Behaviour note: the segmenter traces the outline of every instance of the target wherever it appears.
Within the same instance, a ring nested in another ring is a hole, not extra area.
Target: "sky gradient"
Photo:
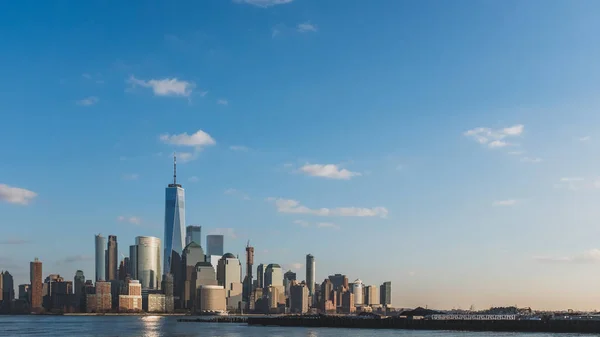
[[[600,21],[596,20],[600,5],[597,1],[414,1],[304,0],[94,1],[17,1],[0,3],[0,75],[0,209],[0,268],[15,274],[15,284],[28,283],[28,262],[39,256],[45,276],[54,272],[71,279],[78,268],[93,279],[94,234],[117,235],[120,253],[126,254],[136,235],[163,236],[164,189],[172,180],[172,153],[178,152],[178,181],[186,190],[186,223],[202,226],[202,234],[225,233],[225,250],[242,257],[248,239],[255,248],[255,263],[278,263],[304,277],[305,254],[315,255],[317,283],[337,272],[373,285],[392,280],[395,307],[427,306],[442,309],[515,305],[546,309],[600,309],[600,98]]]

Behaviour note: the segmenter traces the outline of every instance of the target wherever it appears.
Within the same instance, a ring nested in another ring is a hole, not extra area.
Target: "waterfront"
[[[393,336],[410,337],[425,337],[429,336],[442,337],[455,337],[459,336],[478,337],[542,337],[559,336],[563,337],[582,336],[578,334],[513,333],[467,332],[391,330],[347,329],[290,327],[254,327],[243,324],[193,323],[177,323],[177,317],[149,316],[0,316],[0,336],[85,336],[106,337],[110,336],[129,337],[171,337],[192,337],[197,336],[240,337],[244,336],[257,337],[363,337],[374,336],[389,337]]]

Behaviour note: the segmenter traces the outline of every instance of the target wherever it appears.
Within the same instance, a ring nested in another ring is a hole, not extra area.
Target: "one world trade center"
[[[185,225],[185,192],[181,185],[177,184],[176,175],[176,158],[174,155],[174,168],[173,183],[168,185],[165,191],[165,212],[164,235],[164,274],[172,274],[175,279],[175,287],[177,287],[178,281],[181,280],[181,255],[184,247]]]

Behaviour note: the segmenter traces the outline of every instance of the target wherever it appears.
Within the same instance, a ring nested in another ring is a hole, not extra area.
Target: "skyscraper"
[[[266,288],[270,286],[278,286],[283,287],[283,274],[280,265],[276,264],[269,264],[266,269],[265,271],[264,280],[264,287]]]
[[[211,256],[212,255],[217,255],[221,256],[224,255],[224,236],[222,235],[207,235],[207,255]]]
[[[33,312],[37,312],[41,311],[42,307],[42,299],[43,295],[42,290],[43,285],[42,282],[42,262],[35,258],[33,262],[30,262],[30,297],[29,301],[31,310]]]
[[[219,285],[224,286],[227,298],[227,307],[230,309],[237,309],[239,304],[242,300],[242,294],[243,292],[241,280],[241,264],[238,258],[236,258],[232,253],[227,253],[219,260],[217,270],[217,280]]]
[[[263,264],[259,264],[257,267],[257,287],[261,289],[262,289],[266,288],[265,283],[265,276],[266,266]]]
[[[109,235],[106,253],[106,275],[107,281],[118,280],[118,269],[119,265],[118,258],[118,251],[117,236],[113,235]]]
[[[135,238],[135,245],[130,246],[130,259],[131,269],[134,271],[135,277],[140,283],[143,289],[160,289],[161,279],[162,281],[161,256],[161,242],[159,238],[147,236],[139,236]]]
[[[180,276],[181,262],[181,255],[184,247],[185,201],[185,192],[181,185],[176,182],[176,158],[174,155],[174,168],[173,183],[168,185],[165,191],[165,211],[164,234],[164,269],[163,271],[165,275],[170,273],[176,279]],[[178,282],[175,279],[175,288]]]
[[[306,283],[308,288],[309,294],[314,300],[315,290],[315,261],[314,257],[310,254],[306,255]]]
[[[201,246],[201,226],[196,226],[192,225],[186,227],[186,237],[185,242],[186,246],[190,244],[188,243],[194,242],[199,245]]]
[[[95,236],[95,281],[102,281],[106,280],[105,268],[105,260],[106,262],[105,252],[107,244],[106,239],[99,234]]]
[[[74,278],[74,294],[76,295],[80,295],[84,293],[85,281],[85,277],[83,271],[79,270],[77,270],[75,275]]]
[[[246,275],[243,284],[244,288],[243,295],[243,299],[249,306],[249,299],[253,289],[252,290],[253,278],[252,271],[254,259],[254,247],[250,246],[248,241],[246,249]]]
[[[384,306],[391,306],[391,283],[392,282],[388,281],[383,283],[380,287],[380,304]]]
[[[5,272],[0,273],[0,277],[2,280],[0,284],[2,284],[0,291],[3,293],[1,294],[0,295],[0,300],[2,300],[6,302],[10,302],[15,298],[14,287],[14,283],[13,276],[7,271],[3,271]]]

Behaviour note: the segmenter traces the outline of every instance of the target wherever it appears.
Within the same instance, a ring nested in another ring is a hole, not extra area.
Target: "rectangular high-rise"
[[[207,246],[207,255],[211,256],[212,255],[223,256],[224,254],[224,236],[222,235],[207,235],[206,239],[207,241],[206,248]]]
[[[107,248],[106,238],[99,234],[95,236],[95,281],[106,281],[106,268],[105,264],[106,260],[106,246]]]
[[[106,281],[118,280],[118,269],[119,265],[118,258],[118,251],[117,236],[113,235],[109,235],[106,253]]]
[[[384,306],[391,306],[391,283],[392,282],[388,281],[383,283],[380,287],[380,304]]]
[[[163,274],[172,274],[176,279],[180,277],[181,261],[181,255],[184,247],[185,223],[185,192],[181,185],[176,182],[176,159],[174,156],[174,170],[173,183],[168,185],[165,191],[165,211],[164,234],[164,256],[163,263],[164,265]],[[180,281],[176,280],[175,284]]]
[[[30,262],[30,297],[29,301],[31,310],[33,312],[37,312],[41,311],[42,307],[42,302],[43,294],[42,289],[43,285],[42,280],[42,262],[35,258],[33,262]]]
[[[200,226],[191,225],[186,227],[186,235],[185,244],[186,246],[192,242],[194,242],[199,245],[201,246],[201,226]]]
[[[309,296],[312,296],[314,301],[315,289],[315,261],[314,257],[310,254],[306,255],[306,283],[308,288],[309,294]]]

